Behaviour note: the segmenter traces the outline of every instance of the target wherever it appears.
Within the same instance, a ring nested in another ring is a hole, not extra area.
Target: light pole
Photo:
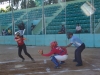
[[[44,29],[45,31],[44,27],[45,29],[44,22],[44,0],[42,0],[42,34],[44,34]]]
[[[11,0],[11,4],[12,16],[12,34],[13,36],[15,32],[15,28],[14,19],[13,7],[13,5],[14,1],[12,0]]]
[[[93,34],[94,32],[94,14],[91,15],[90,16],[90,33]],[[91,0],[91,4],[94,8],[94,0]],[[91,14],[91,12],[89,13]],[[93,8],[92,9],[93,11]]]
[[[26,7],[27,19],[26,21],[27,23],[26,27],[27,33],[28,36],[28,14],[27,5],[29,0],[26,0]]]

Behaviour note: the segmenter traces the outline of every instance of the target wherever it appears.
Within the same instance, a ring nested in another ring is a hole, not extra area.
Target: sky
[[[0,2],[0,9],[3,8],[5,9],[7,5],[8,7],[9,3],[8,1],[4,2],[1,4]]]
[[[5,9],[9,4],[9,1],[6,1],[1,4],[0,2],[0,9],[3,8]],[[19,10],[21,8],[20,5],[22,0],[19,2]],[[36,0],[34,0],[34,1],[35,1]]]
[[[9,4],[9,1],[6,1],[1,4],[0,2],[0,9],[3,8],[5,9]],[[21,8],[20,5],[22,0],[19,2],[19,10]],[[35,1],[36,0],[34,0],[34,1]]]
[[[7,6],[9,6],[9,1],[5,1],[7,2],[3,2],[2,5],[0,2],[0,10],[2,8],[6,9]],[[19,3],[19,7],[18,7],[20,10],[21,6],[20,8],[21,0]]]

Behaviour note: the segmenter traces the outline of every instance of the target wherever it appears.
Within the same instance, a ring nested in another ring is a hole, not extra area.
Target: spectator
[[[8,35],[11,35],[12,34],[11,29],[8,28]]]
[[[76,27],[76,33],[81,33],[82,29],[80,25],[79,26],[79,22]]]
[[[34,26],[32,22],[31,29],[31,31],[34,29],[35,25]]]
[[[3,28],[2,32],[2,36],[3,36],[7,33],[6,32]]]
[[[66,33],[65,32],[65,27],[66,26],[62,25],[61,30],[57,33],[62,34]]]

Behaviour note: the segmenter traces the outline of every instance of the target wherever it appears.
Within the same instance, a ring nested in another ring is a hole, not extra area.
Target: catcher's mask
[[[54,41],[50,43],[51,50],[52,49],[54,48],[57,47],[58,44],[57,41]]]

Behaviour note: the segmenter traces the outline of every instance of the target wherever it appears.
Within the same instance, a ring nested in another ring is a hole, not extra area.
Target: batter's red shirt
[[[17,44],[20,46],[24,44],[24,38],[20,37],[20,38],[15,37],[15,39],[21,39],[17,41]]]
[[[52,54],[65,55],[67,54],[67,49],[62,47],[57,46],[59,47],[54,48],[48,53],[47,54],[43,54],[43,56],[51,56]]]

